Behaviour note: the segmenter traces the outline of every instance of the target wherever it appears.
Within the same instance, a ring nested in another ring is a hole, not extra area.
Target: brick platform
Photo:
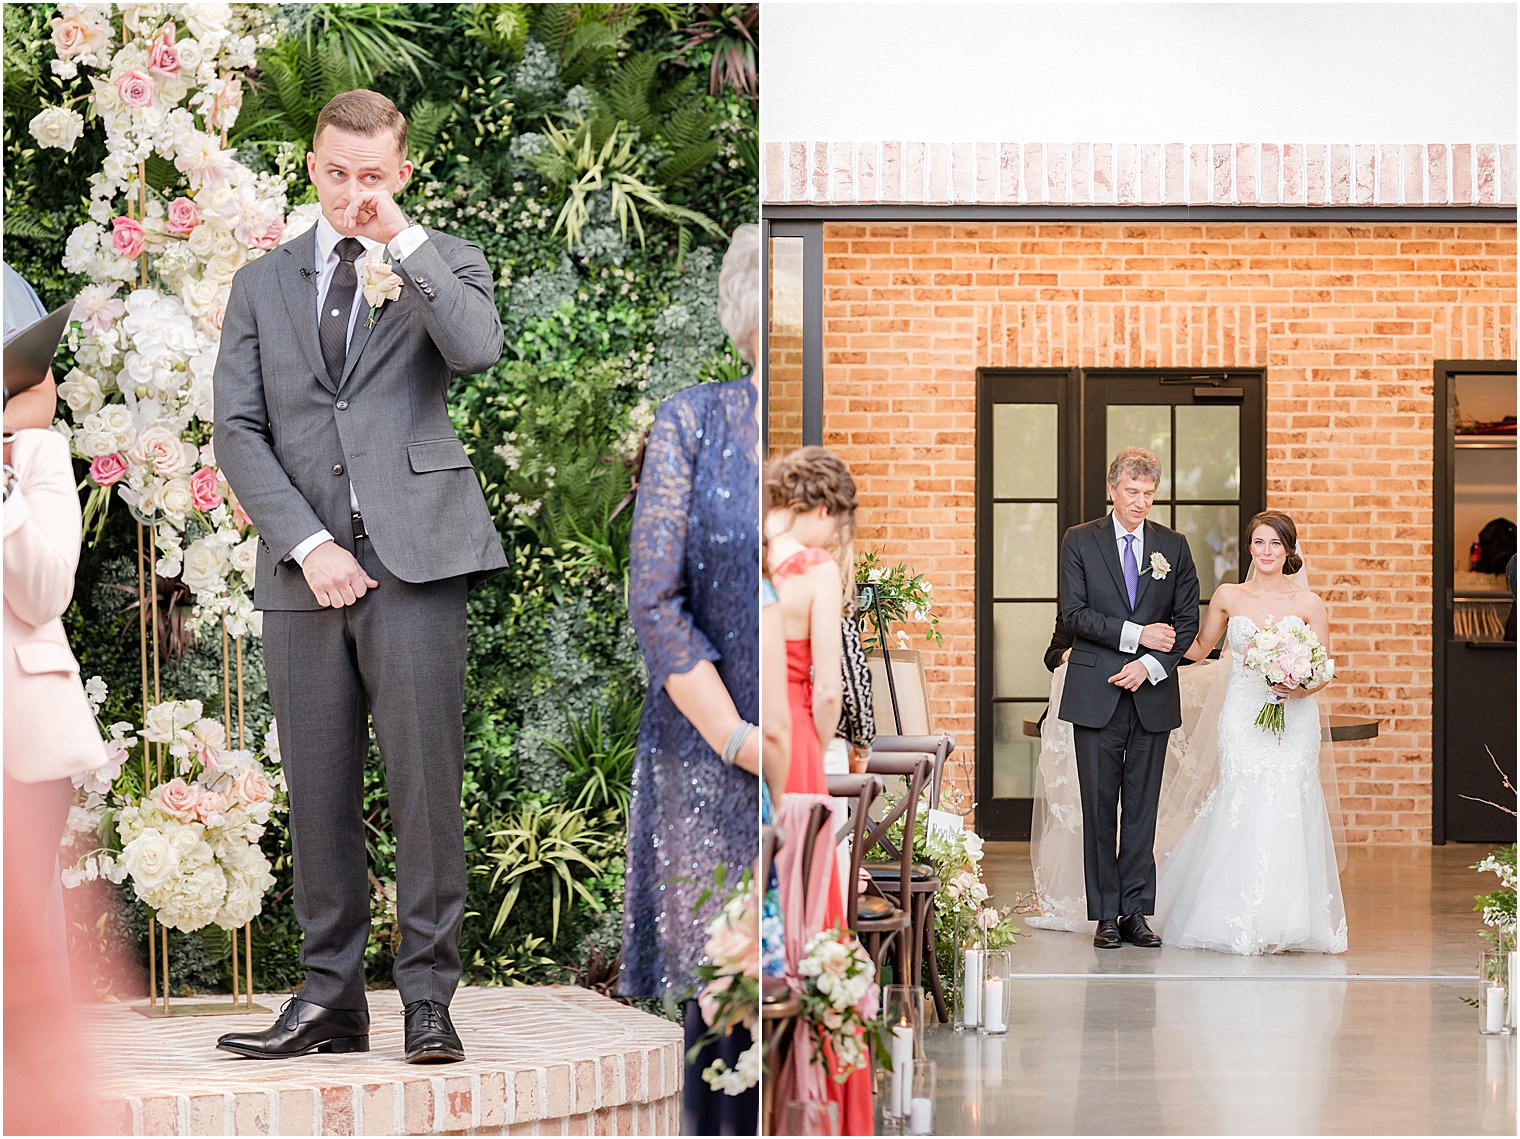
[[[202,1016],[153,1021],[123,1006],[100,1007],[88,1014],[93,1046],[100,1059],[106,1126],[112,1133],[132,1135],[606,1134],[615,1136],[680,1133],[681,1027],[578,988],[467,988],[459,992],[450,1008],[470,1059],[460,1064],[417,1066],[404,1063],[401,1004],[394,990],[371,993],[371,1053],[359,1055],[312,1055],[288,1061],[246,1061],[213,1050],[221,1032],[265,1027],[288,995],[262,995],[268,1015]]]

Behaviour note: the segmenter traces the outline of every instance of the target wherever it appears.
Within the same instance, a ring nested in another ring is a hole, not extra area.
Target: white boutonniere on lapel
[[[403,279],[392,268],[380,248],[370,252],[362,266],[360,274],[360,283],[369,311],[365,327],[373,328],[380,308],[385,302],[397,299],[401,293]]]
[[[1150,555],[1149,563],[1143,573],[1150,573],[1154,580],[1164,580],[1172,568],[1170,564],[1160,552],[1155,552]]]

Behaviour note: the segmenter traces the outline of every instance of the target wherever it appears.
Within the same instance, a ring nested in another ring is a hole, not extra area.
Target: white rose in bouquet
[[[46,108],[35,116],[29,124],[29,131],[43,148],[56,148],[67,152],[71,152],[84,131],[83,118],[77,112],[65,107],[55,106]]]
[[[128,451],[136,441],[136,425],[130,410],[123,405],[113,404],[100,411],[99,422],[102,428],[112,434],[119,450]]]
[[[225,588],[225,577],[230,567],[226,546],[220,539],[213,536],[199,539],[191,543],[185,554],[183,570],[181,576],[186,585],[197,593],[206,592],[221,593]]]
[[[163,834],[157,828],[146,828],[125,844],[122,851],[120,861],[133,881],[139,897],[148,891],[155,890],[173,875],[178,866],[178,856],[170,847]]]
[[[194,494],[188,479],[182,477],[172,479],[164,486],[159,498],[159,505],[166,519],[178,527],[182,528],[194,506]]]
[[[104,406],[105,400],[99,381],[75,368],[69,372],[63,382],[58,384],[57,393],[78,419],[82,419],[100,410]]]

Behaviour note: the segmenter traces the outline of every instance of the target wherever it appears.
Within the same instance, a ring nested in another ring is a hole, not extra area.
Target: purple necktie
[[[1133,610],[1136,604],[1138,586],[1139,582],[1139,569],[1133,546],[1136,537],[1130,533],[1122,536],[1126,544],[1122,559],[1122,567],[1129,598],[1129,606]]]

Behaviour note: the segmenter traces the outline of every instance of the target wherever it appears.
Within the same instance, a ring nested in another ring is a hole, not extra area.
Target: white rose
[[[256,567],[258,539],[254,537],[250,537],[233,547],[229,556],[230,567],[235,571],[246,574],[252,573]]]
[[[74,437],[73,443],[78,453],[87,458],[94,458],[115,453],[117,449],[115,436],[110,432],[100,427],[90,429],[82,429]]]
[[[207,591],[221,593],[224,588],[224,581],[230,562],[225,545],[216,538],[204,538],[193,542],[185,554],[181,578],[186,585],[197,592]]]
[[[166,518],[177,525],[182,525],[194,507],[194,495],[187,478],[174,478],[165,485],[159,497],[159,505]]]
[[[174,46],[178,56],[181,75],[194,75],[204,58],[204,52],[198,40],[192,37],[177,39]]]
[[[77,418],[82,418],[100,410],[104,404],[104,397],[97,379],[76,369],[71,370],[63,382],[58,385],[57,392]]]
[[[190,251],[199,259],[203,261],[208,260],[215,252],[216,237],[213,226],[202,224],[196,227],[190,234],[187,240]]]
[[[163,885],[177,869],[179,857],[172,849],[162,832],[155,828],[145,828],[123,848],[120,860],[128,875],[132,878],[139,897]]]
[[[229,5],[217,3],[199,3],[187,6],[185,13],[186,24],[195,37],[200,40],[215,38],[219,40],[226,37],[232,13]]]
[[[177,729],[186,727],[201,718],[203,706],[200,700],[168,701],[149,708],[144,718],[143,739],[158,743],[168,743],[173,741]]]
[[[114,404],[103,409],[99,414],[101,428],[111,433],[115,439],[120,450],[125,450],[131,447],[136,437],[136,427],[132,414],[124,405]]]
[[[219,283],[215,280],[203,279],[189,283],[183,290],[182,294],[186,307],[197,316],[205,314],[215,305],[219,294]]]
[[[67,152],[71,151],[83,133],[84,127],[83,118],[77,112],[65,107],[54,106],[45,108],[32,119],[29,125],[30,132],[43,148],[56,148]]]

